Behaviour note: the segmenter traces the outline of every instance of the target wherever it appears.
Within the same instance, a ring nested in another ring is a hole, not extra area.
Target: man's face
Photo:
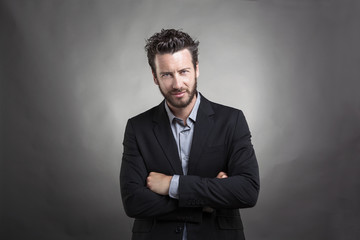
[[[153,72],[155,84],[157,84],[162,94],[165,98],[170,107],[179,108],[185,108],[191,103],[195,102],[196,86],[197,77],[199,76],[198,63],[195,70],[192,62],[192,58],[191,54],[188,49],[184,49],[179,51],[172,54],[157,54],[155,57],[156,77]]]

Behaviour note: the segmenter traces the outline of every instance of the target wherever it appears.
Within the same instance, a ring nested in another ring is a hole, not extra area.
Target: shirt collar
[[[197,96],[195,104],[188,118],[195,122],[196,122],[197,113],[199,108],[200,102],[200,95],[197,91]],[[172,112],[168,106],[168,105],[165,100],[165,108],[171,125],[175,117],[176,118],[177,118]]]

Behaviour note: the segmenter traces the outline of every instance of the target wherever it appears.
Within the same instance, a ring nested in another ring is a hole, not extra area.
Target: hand
[[[154,172],[150,172],[150,173],[147,178],[147,187],[152,191],[161,195],[168,195],[170,184],[172,177],[161,173]]]
[[[216,178],[223,179],[223,178],[227,178],[228,177],[226,173],[224,172],[219,172]]]

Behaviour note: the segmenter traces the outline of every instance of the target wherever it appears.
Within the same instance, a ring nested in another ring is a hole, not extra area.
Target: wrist
[[[166,183],[167,189],[166,192],[168,196],[169,194],[170,187],[171,181],[173,176],[167,176],[166,179]]]

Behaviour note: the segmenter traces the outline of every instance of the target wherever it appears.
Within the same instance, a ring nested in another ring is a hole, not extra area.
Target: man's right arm
[[[129,217],[138,218],[144,218],[157,216],[172,212],[178,208],[178,200],[170,198],[171,197],[157,194],[150,190],[146,185],[146,180],[149,174],[146,168],[144,160],[140,153],[131,120],[129,120],[126,127],[123,143],[124,149],[120,174],[120,182],[122,199],[125,212]]]

